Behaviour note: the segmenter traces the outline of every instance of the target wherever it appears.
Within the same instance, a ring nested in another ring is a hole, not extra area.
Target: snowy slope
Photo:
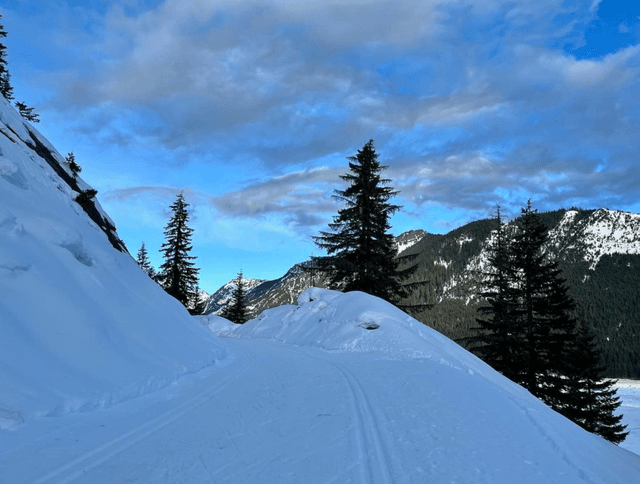
[[[81,180],[70,184],[63,157],[0,96],[0,336],[0,429],[14,428],[26,420],[45,415],[56,415],[106,406],[166,385],[185,373],[192,372],[211,364],[224,356],[224,348],[212,335],[194,322],[180,304],[168,296],[142,272],[121,243],[110,220],[97,203],[92,206],[93,220],[74,199],[80,189],[90,188]]]
[[[550,245],[554,245],[556,251],[568,252],[572,250],[581,249],[584,260],[589,263],[589,269],[594,270],[602,256],[613,254],[640,254],[640,214],[604,209],[598,209],[585,218],[574,223],[577,213],[574,209],[567,211],[557,227],[549,232]]]

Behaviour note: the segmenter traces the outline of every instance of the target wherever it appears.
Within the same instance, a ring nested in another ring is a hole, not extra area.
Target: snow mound
[[[205,326],[212,332],[217,335],[223,336],[234,330],[241,325],[236,324],[220,316],[213,314],[207,315],[198,315],[193,317]]]
[[[419,322],[391,304],[379,298],[357,291],[345,293],[319,288],[309,288],[300,294],[297,306],[287,305],[264,311],[261,315],[230,332],[221,334],[238,337],[271,339],[301,346],[311,346],[333,351],[363,352],[378,354],[387,358],[406,358],[435,360],[439,363],[473,372],[478,371],[486,372],[487,366],[477,358],[441,334]]]
[[[116,250],[105,232],[75,200],[79,190],[90,188],[81,179],[74,180],[73,188],[62,156],[0,96],[0,336],[0,429],[12,429],[26,420],[40,416],[80,411],[107,406],[166,386],[181,376],[210,365],[225,356],[224,348],[212,334],[192,319],[184,308],[147,277],[128,253]],[[94,208],[106,223],[111,223],[96,201]]]

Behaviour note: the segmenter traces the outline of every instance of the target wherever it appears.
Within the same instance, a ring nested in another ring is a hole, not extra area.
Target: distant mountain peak
[[[397,248],[399,254],[416,244],[426,236],[427,232],[421,229],[416,229],[405,232],[396,237],[395,241]]]

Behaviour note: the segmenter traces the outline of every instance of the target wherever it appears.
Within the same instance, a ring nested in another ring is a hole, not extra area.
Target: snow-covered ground
[[[31,420],[0,436],[0,475],[11,483],[111,483],[115,482],[228,483],[420,483],[424,482],[523,483],[631,483],[640,479],[640,457],[588,433],[558,415],[522,389],[496,373],[460,347],[426,327],[415,330],[412,319],[381,300],[359,293],[340,294],[315,288],[302,294],[299,305],[274,309],[242,326],[234,326],[215,316],[195,318],[221,334],[228,358],[159,390],[108,408]]]
[[[640,381],[636,380],[618,380],[616,385],[617,393],[621,400],[622,404],[619,409],[623,416],[622,423],[626,425],[629,434],[625,440],[620,446],[640,455]]]

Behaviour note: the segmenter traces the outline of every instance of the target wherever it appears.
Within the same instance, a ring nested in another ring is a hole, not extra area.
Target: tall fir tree
[[[238,324],[243,324],[248,320],[247,303],[247,296],[243,278],[243,274],[241,270],[236,277],[236,285],[231,300],[222,313],[222,316],[232,322]]]
[[[189,255],[192,249],[191,240],[193,229],[188,226],[189,215],[187,209],[189,205],[185,201],[181,192],[171,206],[173,214],[164,231],[166,241],[162,246],[160,251],[163,255],[164,261],[159,270],[158,281],[166,292],[178,300],[187,308],[194,308],[198,295],[198,277],[199,269],[195,267],[194,261],[197,257]]]
[[[514,286],[519,304],[513,311],[513,317],[523,343],[521,355],[522,359],[513,363],[519,366],[515,381],[523,386],[554,409],[561,409],[566,402],[566,380],[563,376],[567,374],[570,364],[567,350],[575,335],[576,321],[573,315],[575,304],[569,294],[567,285],[556,262],[551,261],[548,256],[545,245],[548,239],[548,229],[529,201],[516,222],[517,228],[512,241],[512,254],[516,280]]]
[[[401,283],[415,270],[414,265],[401,271],[393,236],[389,232],[391,227],[389,219],[401,207],[388,202],[397,192],[387,184],[391,181],[380,176],[387,167],[380,165],[371,139],[356,155],[348,158],[350,172],[340,177],[350,185],[344,190],[335,190],[334,197],[344,203],[345,207],[339,210],[329,227],[332,231],[321,231],[319,236],[313,237],[315,244],[326,251],[328,256],[312,258],[320,271],[328,274],[331,286],[344,291],[362,291],[393,303],[398,301],[405,293]]]
[[[589,336],[579,336],[575,316],[575,305],[557,263],[550,260],[546,252],[548,237],[547,227],[529,202],[515,222],[514,234],[507,234],[498,213],[498,229],[489,252],[490,271],[486,274],[485,289],[481,294],[487,303],[480,311],[478,335],[471,339],[473,351],[507,377],[524,387],[552,408],[570,418],[583,427],[616,443],[624,439],[623,427],[618,424],[620,419],[612,414],[617,407],[609,382],[599,380],[598,355]]]
[[[140,267],[151,279],[155,280],[156,276],[156,272],[149,259],[147,250],[144,242],[142,242],[141,246],[137,254],[137,262]]]
[[[10,82],[10,76],[8,68],[7,51],[6,45],[0,42],[0,93],[4,96],[6,100],[10,101],[14,99],[13,94],[13,88]],[[0,38],[6,38],[7,32],[1,23],[0,26]],[[3,17],[0,13],[0,19]]]
[[[484,279],[483,284],[484,288],[479,295],[486,301],[486,305],[479,307],[480,317],[476,318],[478,335],[468,339],[475,353],[495,369],[512,380],[517,380],[517,369],[520,365],[513,364],[522,354],[523,341],[518,335],[518,329],[513,314],[517,306],[517,294],[513,285],[515,275],[509,240],[506,227],[503,223],[499,205],[496,210],[496,223],[497,227],[488,248],[488,271],[482,275]]]

